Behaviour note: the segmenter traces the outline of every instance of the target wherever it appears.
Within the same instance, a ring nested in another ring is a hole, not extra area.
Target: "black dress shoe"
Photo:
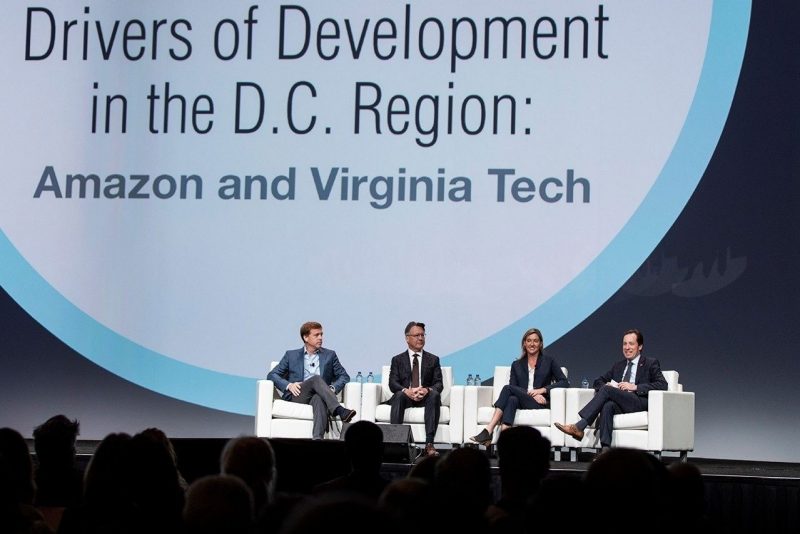
[[[439,456],[440,454],[435,448],[434,444],[432,443],[427,443],[425,446],[424,453],[422,453],[426,456]]]
[[[341,419],[343,423],[348,423],[354,418],[356,414],[356,410],[348,410],[346,409],[344,413],[341,415]]]
[[[479,434],[470,438],[470,440],[481,445],[488,447],[492,444],[492,434],[488,432],[488,431],[485,427]]]

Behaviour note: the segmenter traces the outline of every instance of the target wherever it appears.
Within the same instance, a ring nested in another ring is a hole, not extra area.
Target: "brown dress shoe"
[[[564,433],[571,436],[580,442],[584,436],[584,432],[578,428],[575,424],[567,424],[563,425],[557,422],[553,424],[555,427]]]
[[[439,456],[440,454],[435,448],[433,443],[428,443],[425,445],[425,449],[424,454],[427,456]]]

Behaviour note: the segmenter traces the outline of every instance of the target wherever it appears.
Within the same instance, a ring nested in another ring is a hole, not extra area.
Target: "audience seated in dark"
[[[515,426],[501,432],[497,444],[498,464],[501,486],[501,496],[496,505],[491,508],[490,519],[496,530],[504,531],[509,529],[519,532],[523,526],[526,507],[529,500],[538,490],[540,481],[545,477],[549,470],[550,442],[535,428],[523,426]]]
[[[129,494],[130,478],[130,448],[131,436],[124,433],[113,433],[105,437],[97,447],[86,469],[84,480],[83,502],[80,506],[66,508],[58,530],[59,534],[97,534],[111,532],[126,534],[140,532],[138,516]]]
[[[671,502],[671,508],[674,512],[673,517],[675,526],[684,531],[692,531],[707,530],[709,523],[706,515],[705,498],[705,489],[701,473],[697,466],[691,463],[681,462],[674,462],[667,467]]]
[[[238,477],[227,475],[210,475],[198,479],[191,484],[186,493],[186,501],[183,512],[183,534],[246,534],[250,532],[253,521],[253,496],[245,482]]]
[[[184,491],[181,485],[181,480],[171,448],[152,428],[147,431],[136,434],[131,440],[130,470],[131,476],[130,480],[131,498],[148,532],[173,532],[180,528],[182,511],[184,504]]]
[[[582,476],[576,473],[551,471],[541,482],[537,491],[530,500],[526,508],[524,523],[524,531],[531,533],[562,531],[564,518],[569,517],[578,510],[586,510],[584,487],[584,482]]]
[[[441,510],[438,527],[454,532],[471,531],[483,532],[488,528],[487,511],[492,502],[491,485],[491,474],[489,461],[485,454],[474,448],[461,448],[452,450],[443,456],[436,466],[436,475],[434,489]]]
[[[82,496],[83,475],[76,465],[76,439],[79,432],[79,421],[70,419],[63,415],[55,415],[33,430],[34,446],[37,463],[35,474],[35,480],[37,489],[35,504],[39,507],[62,507],[79,505]]]
[[[380,509],[387,515],[390,522],[399,532],[408,532],[422,527],[426,530],[436,522],[436,515],[440,512],[437,508],[432,482],[420,478],[411,477],[392,481],[382,493],[378,503]],[[432,456],[428,458],[442,458]]]
[[[253,436],[244,436],[229,440],[222,452],[220,462],[220,469],[223,474],[239,477],[249,488],[254,498],[254,509],[257,513],[271,503],[275,494],[276,470],[274,452],[269,442],[264,439]]]
[[[314,493],[333,492],[341,492],[356,493],[377,501],[383,491],[389,482],[380,475],[384,448],[383,433],[376,423],[366,421],[359,421],[347,427],[344,435],[345,449],[351,469],[349,473],[343,476],[318,485],[314,489]]]
[[[0,532],[16,534],[44,534],[52,532],[45,522],[42,516],[33,505],[35,494],[35,487],[33,479],[33,466],[27,444],[20,433],[10,428],[0,428]]]
[[[663,463],[648,452],[623,448],[611,448],[596,457],[586,472],[586,494],[587,514],[580,514],[597,522],[591,526],[600,531],[619,530],[619,514],[623,517],[626,525],[648,525],[648,532],[669,532],[671,524],[667,516],[659,517],[658,521],[653,521],[654,510],[663,507],[667,500],[667,471]]]
[[[432,456],[422,455],[415,461],[408,474],[408,478],[419,478],[433,484],[435,478],[435,472],[436,466],[441,457],[439,456]]]
[[[343,529],[348,528],[356,532],[369,531],[373,529],[382,534],[400,534],[400,530],[395,527],[378,507],[373,499],[356,494],[345,494],[332,492],[308,497],[298,504],[290,514],[280,531],[280,534],[317,534],[329,532],[338,532]],[[417,528],[421,530],[426,527],[421,525]]]

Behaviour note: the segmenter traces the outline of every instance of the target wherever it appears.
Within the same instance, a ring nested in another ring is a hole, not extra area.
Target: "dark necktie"
[[[419,387],[420,383],[419,363],[419,359],[418,354],[415,353],[413,356],[412,374],[411,383],[411,387],[415,388]]]
[[[631,377],[632,363],[632,361],[628,361],[626,370],[622,381],[625,382],[629,382]]]

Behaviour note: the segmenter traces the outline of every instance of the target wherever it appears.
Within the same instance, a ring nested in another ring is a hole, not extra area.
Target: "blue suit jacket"
[[[569,387],[569,383],[561,368],[554,359],[544,354],[539,354],[535,368],[533,389],[546,388],[548,393],[552,388],[559,387],[563,388]],[[527,356],[514,361],[511,367],[510,378],[510,385],[520,387],[527,390],[528,384],[528,369]]]
[[[647,397],[650,390],[668,390],[668,385],[661,371],[659,361],[654,358],[648,358],[641,354],[637,367],[635,381],[637,387],[636,394],[641,397]],[[626,368],[628,360],[624,358],[622,360],[615,363],[610,370],[595,380],[593,385],[595,390],[599,390],[604,385],[612,381],[621,382]]]
[[[271,380],[282,393],[284,399],[288,400],[293,396],[287,387],[292,382],[303,382],[304,370],[304,348],[286,351],[286,352],[276,367],[268,373],[267,379]],[[319,356],[320,376],[329,386],[333,386],[335,393],[339,393],[350,380],[349,375],[341,364],[335,351],[329,349],[321,348],[318,355]]]

